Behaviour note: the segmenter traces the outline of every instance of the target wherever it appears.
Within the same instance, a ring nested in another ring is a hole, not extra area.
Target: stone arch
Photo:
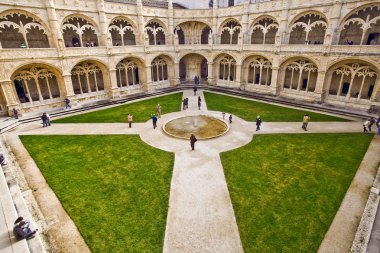
[[[117,63],[116,68],[116,75],[117,85],[121,91],[126,90],[142,90],[143,84],[145,84],[147,81],[144,61],[138,57],[130,56],[122,59]]]
[[[237,60],[232,55],[225,53],[223,53],[218,55],[214,58],[214,66],[213,66],[216,79],[217,79],[219,84],[220,83],[227,85],[233,85],[236,79],[237,69],[236,70]]]
[[[166,87],[170,86],[170,82],[174,77],[174,62],[171,56],[165,54],[161,54],[157,56],[150,62],[151,70],[151,76],[152,84],[155,86]]]
[[[229,18],[222,22],[222,23],[219,29],[220,39],[220,43],[223,44],[238,44],[240,39],[239,38],[241,34],[242,28],[242,27],[239,21],[235,19],[231,18]]]
[[[328,24],[326,16],[322,13],[315,11],[308,11],[299,14],[290,22],[289,27],[290,32],[289,35],[289,44],[323,44]]]
[[[329,99],[349,101],[353,100],[358,101],[380,100],[380,95],[378,94],[379,84],[379,80],[380,71],[378,67],[365,60],[359,59],[344,59],[336,62],[330,65],[326,74],[326,85],[327,95]]]
[[[194,80],[195,76],[197,76],[202,80],[207,81],[208,77],[208,62],[207,58],[200,54],[196,53],[187,53],[180,58],[179,65],[179,77],[181,81],[184,81],[191,82]]]
[[[182,22],[176,26],[174,33],[178,35],[179,40],[179,44],[208,44],[208,40],[209,32],[211,29],[209,25],[203,22],[197,21],[185,21],[187,22]],[[181,30],[183,34],[183,43],[181,43],[181,37],[178,33],[179,30]],[[208,28],[208,30],[204,29]]]
[[[298,92],[301,91],[310,92],[314,92],[318,76],[318,65],[313,61],[308,58],[304,57],[291,57],[281,63],[280,68],[279,75],[282,91],[290,92],[294,91]]]
[[[242,79],[241,77],[242,82],[248,85],[256,85],[260,86],[261,85],[268,86],[271,84],[272,72],[272,62],[267,58],[261,55],[254,54],[249,56],[248,56],[243,60],[242,65]]]
[[[364,5],[359,7],[347,14],[341,23],[339,29],[340,36],[339,37],[339,44],[341,45],[345,44],[352,45],[380,45],[380,4],[378,3],[368,5]]]
[[[29,107],[36,104],[40,105],[44,105],[59,102],[65,90],[61,72],[58,69],[51,65],[43,63],[30,63],[20,66],[14,70],[11,76],[11,79],[13,83],[13,90],[20,103],[25,107]]]
[[[73,14],[64,18],[61,25],[61,31],[63,36],[65,47],[80,47],[99,46],[99,39],[98,37],[99,33],[99,29],[96,23],[90,17],[80,14]]]
[[[107,65],[98,60],[90,59],[82,59],[74,65],[71,71],[71,76],[73,87],[74,93],[79,96],[89,95],[90,96],[97,95],[104,92],[102,91],[110,90],[110,82],[109,73]]]
[[[0,15],[0,41],[3,48],[49,48],[51,44],[51,34],[49,29],[47,25],[39,18],[33,14],[26,11],[20,10],[5,10]]]
[[[146,38],[147,39],[149,40],[149,45],[165,45],[167,40],[167,29],[165,25],[161,20],[157,19],[152,19],[148,21],[144,27],[144,30]]]
[[[113,18],[110,23],[108,27],[108,31],[111,37],[112,43],[113,46],[115,46],[136,45],[136,31],[139,31],[138,30],[135,24],[129,18],[122,16],[118,16],[114,18]]]
[[[275,44],[275,38],[279,28],[279,24],[276,19],[272,16],[268,15],[261,15],[253,21],[250,27],[249,32],[251,40],[251,44]]]

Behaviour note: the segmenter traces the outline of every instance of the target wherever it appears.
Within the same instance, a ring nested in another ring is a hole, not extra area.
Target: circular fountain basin
[[[175,138],[188,139],[190,138],[191,134],[194,134],[198,140],[201,140],[215,138],[224,135],[229,129],[228,124],[222,120],[210,116],[202,115],[198,115],[196,116],[188,116],[177,118],[170,120],[163,125],[163,129],[165,133]]]

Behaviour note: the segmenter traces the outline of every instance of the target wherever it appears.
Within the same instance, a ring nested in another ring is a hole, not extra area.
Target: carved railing
[[[64,52],[64,56],[69,57],[82,56],[86,56],[93,55],[91,56],[102,55],[106,55],[107,53],[107,48],[105,47],[72,47],[68,48],[65,48]]]
[[[0,59],[10,59],[14,60],[19,59],[39,59],[56,57],[58,56],[58,52],[56,48],[13,48],[11,49],[0,49]]]

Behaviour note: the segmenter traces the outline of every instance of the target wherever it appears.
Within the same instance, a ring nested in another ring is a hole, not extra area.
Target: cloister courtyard
[[[43,128],[40,121],[23,124],[3,136],[15,158],[13,164],[21,179],[25,177],[24,186],[32,190],[38,209],[32,216],[41,232],[40,236],[52,252],[315,252],[349,252],[380,163],[380,137],[371,133],[362,133],[362,119],[311,111],[199,90],[195,97],[192,89],[181,91],[70,116],[52,119],[52,126]],[[225,119],[230,129],[224,136],[196,142],[194,151],[191,150],[189,141],[168,136],[162,129],[163,124],[172,119],[184,116],[206,115],[222,119],[222,112],[226,113]],[[158,127],[154,130],[150,117],[159,102],[163,114],[158,120]],[[301,129],[303,114],[309,114],[311,119],[307,132]],[[255,119],[259,114],[263,121],[261,131],[256,131]],[[128,128],[127,118],[128,112],[134,115],[133,128]],[[189,97],[189,109],[182,110],[182,100]],[[202,101],[200,110],[197,105],[198,95]],[[232,124],[226,119],[232,114]]]

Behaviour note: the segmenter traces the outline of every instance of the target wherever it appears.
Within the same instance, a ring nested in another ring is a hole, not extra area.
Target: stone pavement
[[[240,147],[250,142],[255,134],[288,133],[302,133],[362,132],[362,122],[310,122],[308,132],[301,130],[301,122],[266,123],[264,119],[261,131],[255,132],[255,122],[247,122],[235,116],[228,133],[221,137],[209,140],[199,141],[195,144],[195,151],[191,151],[189,141],[172,138],[164,134],[161,128],[164,123],[171,119],[182,116],[205,114],[220,118],[222,118],[222,112],[208,111],[204,101],[203,93],[199,91],[196,97],[191,89],[183,92],[183,97],[189,97],[189,110],[163,115],[158,121],[158,129],[153,129],[151,120],[144,123],[134,123],[131,129],[124,123],[104,124],[55,124],[47,128],[42,128],[40,123],[32,123],[18,127],[14,134],[19,135],[53,135],[114,134],[139,134],[142,140],[153,146],[166,151],[175,152],[175,160],[171,188],[164,246],[164,253],[185,252],[225,252],[243,252],[238,230],[221,163],[219,153]],[[339,232],[339,227],[353,217],[345,216],[335,225]],[[202,108],[198,110],[197,103],[198,95],[202,98]],[[345,248],[349,241],[343,238],[344,244],[341,249]],[[333,234],[326,237],[326,241],[337,234]],[[350,233],[355,234],[351,227]],[[339,250],[334,252],[346,252]],[[330,243],[335,243],[332,239]],[[330,252],[322,250],[320,252]]]

